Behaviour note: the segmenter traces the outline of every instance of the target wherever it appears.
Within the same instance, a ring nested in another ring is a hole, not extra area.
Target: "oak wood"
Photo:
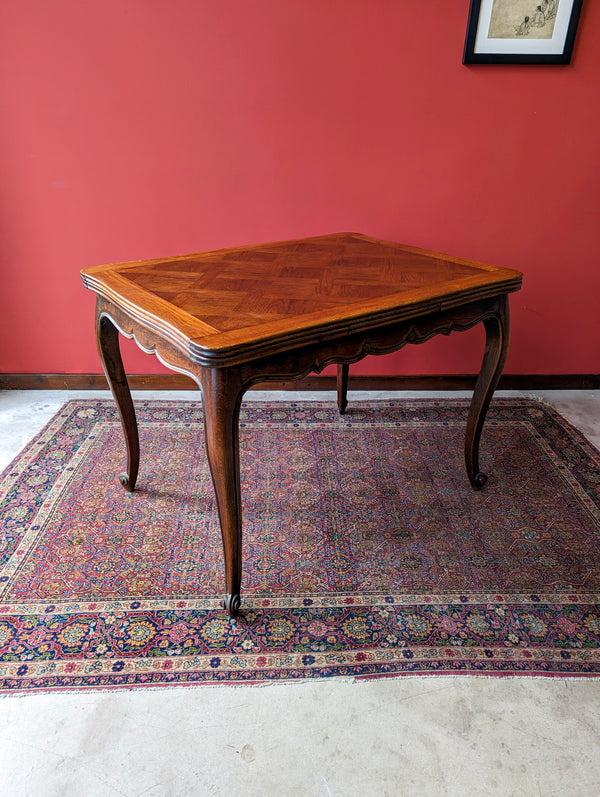
[[[139,468],[139,439],[136,416],[120,352],[118,329],[110,317],[100,311],[96,318],[97,347],[110,388],[118,407],[127,447],[127,470],[119,476],[121,483],[129,492],[134,491]]]
[[[483,321],[486,332],[486,343],[481,370],[476,384],[469,411],[465,441],[465,461],[470,482],[474,489],[481,489],[487,481],[487,476],[479,470],[479,445],[485,417],[507,356],[510,336],[509,329],[509,312],[507,295],[502,295],[496,301],[495,311],[489,314]]]
[[[487,478],[479,472],[478,449],[486,412],[506,358],[509,335],[507,294],[521,287],[520,272],[476,263],[351,233],[340,234],[148,261],[88,268],[82,272],[85,285],[97,293],[98,346],[121,416],[128,449],[128,475],[124,486],[133,490],[136,469],[137,429],[116,338],[117,330],[174,370],[191,377],[203,390],[208,457],[216,495],[224,549],[226,584],[225,609],[232,615],[239,613],[242,570],[242,524],[239,463],[239,410],[244,392],[253,386],[301,379],[333,363],[338,363],[338,405],[341,413],[347,409],[348,365],[368,355],[393,352],[409,343],[423,343],[435,335],[466,330],[482,322],[486,329],[486,347],[469,414],[465,442],[465,462],[470,482],[478,490]]]
[[[214,485],[222,531],[226,577],[225,609],[233,616],[239,612],[242,568],[242,527],[239,454],[239,414],[243,391],[240,369],[207,369],[202,371],[202,391],[204,408],[206,443],[209,463]]]

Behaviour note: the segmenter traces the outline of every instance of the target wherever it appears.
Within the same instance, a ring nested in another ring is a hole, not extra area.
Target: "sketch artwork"
[[[560,0],[493,0],[488,38],[497,38],[552,39],[558,6]]]

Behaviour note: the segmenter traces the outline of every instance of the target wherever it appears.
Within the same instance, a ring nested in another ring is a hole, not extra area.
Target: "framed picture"
[[[471,0],[463,60],[465,64],[487,63],[546,64],[569,64],[583,0]]]

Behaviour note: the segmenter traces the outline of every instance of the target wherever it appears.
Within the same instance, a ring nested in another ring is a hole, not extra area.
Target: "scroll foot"
[[[477,491],[481,489],[486,483],[488,479],[486,474],[481,472],[476,474],[472,477],[470,477],[470,481],[473,489]]]
[[[240,613],[241,599],[240,594],[227,594],[223,602],[223,605],[229,616],[233,617],[237,617]]]
[[[119,476],[119,481],[124,488],[129,492],[134,492],[135,484],[131,482],[129,476],[126,472],[122,472]]]

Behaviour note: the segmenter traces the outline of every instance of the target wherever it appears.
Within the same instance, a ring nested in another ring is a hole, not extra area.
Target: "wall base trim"
[[[349,390],[411,390],[430,391],[453,390],[472,390],[475,383],[476,375],[388,375],[384,376],[350,375]],[[0,374],[0,390],[100,390],[108,388],[104,374]],[[501,377],[498,389],[521,390],[535,390],[600,389],[600,374],[506,374]],[[184,374],[161,374],[128,375],[131,390],[188,390],[197,389],[195,383]],[[309,391],[334,390],[336,383],[335,376],[313,375],[296,381],[272,382],[255,385],[253,389],[259,389]]]

